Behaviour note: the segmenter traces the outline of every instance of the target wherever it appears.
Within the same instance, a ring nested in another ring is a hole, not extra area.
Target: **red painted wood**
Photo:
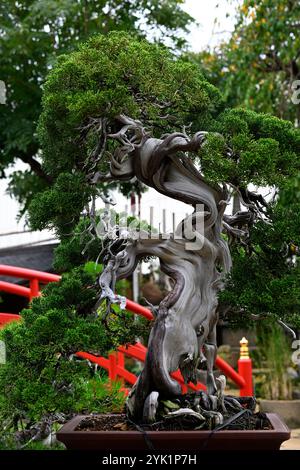
[[[39,288],[39,280],[36,278],[30,280],[30,300],[41,295]]]
[[[6,292],[11,294],[18,295],[24,297],[30,298],[31,294],[31,292],[30,288],[7,282],[3,281],[0,281],[0,292]]]
[[[136,345],[130,345],[126,347],[122,346],[120,346],[118,347],[118,351],[122,352],[126,355],[133,358],[137,359],[143,362],[145,361],[146,353],[143,349],[138,346],[137,347],[138,342]]]
[[[153,315],[150,310],[145,307],[138,304],[128,299],[126,299],[126,309],[127,309],[132,312],[140,315],[150,320],[153,320]]]
[[[225,361],[220,357],[218,356],[216,360],[216,365],[227,377],[231,378],[233,382],[234,382],[241,388],[245,386],[245,380],[243,376],[242,376],[238,373]]]
[[[75,354],[78,357],[89,360],[91,362],[95,363],[99,365],[107,370],[109,370],[110,365],[109,360],[103,357],[99,356],[92,355],[92,354],[80,351]]]
[[[109,367],[108,371],[109,379],[112,381],[116,381],[117,379],[117,358],[116,353],[113,353],[109,354]]]
[[[134,374],[119,366],[116,367],[117,376],[122,378],[126,380],[129,384],[134,385],[137,379],[137,378]]]
[[[13,321],[20,321],[21,317],[22,316],[14,314],[8,313],[0,313],[0,326],[4,326],[7,323],[9,323]]]
[[[61,278],[61,276],[54,274],[39,271],[35,270],[6,265],[0,264],[0,275],[10,276],[29,280],[32,279],[38,279],[41,283],[58,282]]]
[[[251,358],[240,358],[238,361],[238,369],[239,375],[243,377],[244,382],[244,386],[240,388],[240,396],[253,396],[254,392],[253,388],[252,371],[252,362]]]

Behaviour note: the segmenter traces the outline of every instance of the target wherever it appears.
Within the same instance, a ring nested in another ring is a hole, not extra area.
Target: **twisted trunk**
[[[208,185],[184,152],[195,151],[202,145],[204,134],[199,132],[190,141],[184,134],[172,134],[163,140],[151,138],[145,138],[143,144],[136,148],[132,161],[133,171],[137,178],[161,193],[194,206],[194,212],[180,223],[174,235],[168,239],[138,239],[127,246],[127,256],[118,270],[118,277],[126,277],[131,273],[140,258],[151,255],[159,257],[161,264],[161,269],[175,281],[174,289],[160,303],[157,316],[149,338],[148,351],[144,368],[128,399],[128,409],[133,419],[142,419],[146,398],[155,390],[162,397],[178,396],[181,392],[179,384],[170,377],[170,373],[179,368],[186,382],[197,380],[197,369],[203,360],[207,360],[208,368],[208,388],[210,393],[214,393],[216,389],[212,371],[216,351],[215,328],[217,321],[217,295],[222,285],[220,268],[227,272],[230,268],[231,261],[227,243],[221,238],[222,221],[227,193],[222,188]],[[203,218],[203,230],[197,230],[197,222]]]

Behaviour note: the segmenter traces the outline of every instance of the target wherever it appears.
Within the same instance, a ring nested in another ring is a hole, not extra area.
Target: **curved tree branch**
[[[43,169],[41,165],[34,157],[35,153],[37,152],[31,153],[20,152],[19,151],[18,156],[24,163],[28,164],[33,172],[39,177],[45,181],[50,185],[53,181],[53,178],[46,173]]]

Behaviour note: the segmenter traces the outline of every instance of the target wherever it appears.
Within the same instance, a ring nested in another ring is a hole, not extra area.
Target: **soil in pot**
[[[75,429],[75,431],[134,431],[138,430],[151,431],[174,431],[191,430],[191,423],[188,419],[175,422],[161,421],[151,425],[147,424],[141,424],[137,425],[128,419],[125,414],[119,414],[88,416],[81,421]],[[268,430],[273,428],[265,413],[258,412],[249,417],[229,423],[222,429],[226,430],[239,430],[243,429],[254,430]]]
[[[107,431],[130,431],[134,430],[143,431],[153,431],[210,430],[232,429],[233,430],[259,430],[270,429],[270,425],[264,413],[255,413],[256,401],[254,397],[240,397],[224,396],[222,401],[218,400],[205,392],[201,392],[186,394],[175,399],[169,400],[162,399],[157,401],[155,414],[151,421],[143,422],[135,422],[128,417],[128,413],[119,415],[119,420],[117,414],[108,414],[106,419],[99,417],[89,417],[80,424],[80,430]]]

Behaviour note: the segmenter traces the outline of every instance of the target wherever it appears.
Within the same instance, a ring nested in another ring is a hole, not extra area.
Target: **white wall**
[[[49,231],[25,233],[21,233],[25,230],[28,230],[24,218],[17,222],[17,217],[19,206],[15,199],[11,198],[6,192],[7,184],[7,180],[3,179],[0,179],[0,249],[3,248],[41,242],[44,240],[53,239],[54,235]],[[13,169],[23,171],[27,165],[23,164],[22,162],[18,162]],[[12,232],[20,232],[15,235],[7,235]]]

